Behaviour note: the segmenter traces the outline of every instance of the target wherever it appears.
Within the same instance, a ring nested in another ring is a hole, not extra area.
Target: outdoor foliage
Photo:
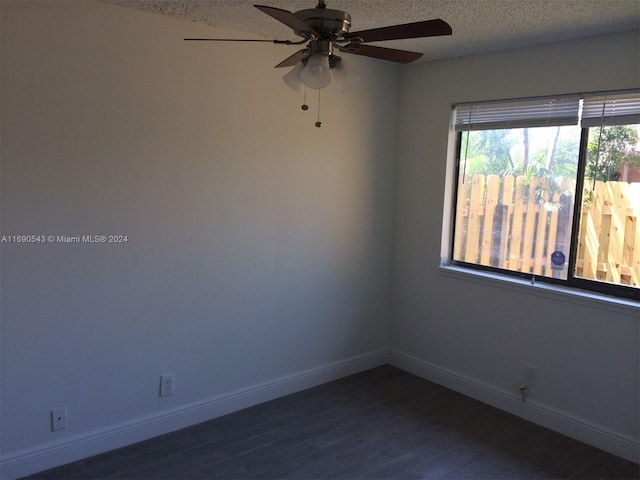
[[[535,176],[575,176],[577,170],[579,138],[579,129],[575,127],[544,127],[540,128],[529,128],[473,131],[462,136],[461,161],[466,163],[466,174],[471,175],[478,173],[486,175],[524,175],[529,178]],[[467,136],[469,141],[467,146]]]
[[[580,136],[580,127],[541,127],[516,129],[484,130],[468,132],[462,135],[461,161],[465,164],[465,174],[472,176],[477,173],[488,175],[524,175],[529,178],[534,176],[559,177],[576,177]],[[603,128],[597,127],[589,129],[587,155],[586,178],[605,181],[610,180],[617,180],[621,166],[625,161],[632,168],[640,169],[640,151],[638,125],[617,125]]]
[[[522,190],[520,194],[526,196],[522,200],[527,201],[529,195],[535,195],[536,201],[548,210],[558,210],[562,205],[553,199],[560,194],[573,194],[573,186],[567,187],[565,178],[575,178],[577,171],[580,131],[578,127],[567,127],[549,127],[474,131],[463,135],[461,154],[466,176],[472,177],[477,174],[487,175],[496,175],[503,179],[508,176],[524,177],[524,185],[529,186],[534,178],[536,186],[532,191],[528,188]]]
[[[603,181],[616,180],[623,162],[628,162],[632,168],[640,168],[640,152],[638,148],[638,126],[618,125],[609,127],[597,127],[589,129],[589,137],[587,151],[587,163],[586,178]]]

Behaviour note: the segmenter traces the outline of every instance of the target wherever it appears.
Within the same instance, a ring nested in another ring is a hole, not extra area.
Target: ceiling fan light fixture
[[[295,91],[302,94],[304,91],[305,85],[302,80],[300,74],[304,67],[304,62],[301,61],[285,75],[282,78],[286,85]]]
[[[315,89],[322,89],[329,85],[331,81],[331,75],[329,65],[328,56],[323,53],[315,53],[309,57],[305,65],[300,72],[300,79],[308,88]]]
[[[345,92],[358,83],[361,77],[360,72],[339,57],[333,57],[339,60],[331,70],[333,77],[337,80],[341,94]]]

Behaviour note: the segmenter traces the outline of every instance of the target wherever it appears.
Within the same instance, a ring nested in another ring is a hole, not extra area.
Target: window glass
[[[585,171],[575,274],[576,277],[614,284],[639,287],[640,283],[640,229],[637,224],[640,207],[640,149],[639,140],[640,124],[588,128],[587,161]]]
[[[638,300],[640,294],[640,90],[620,91],[469,103],[456,105],[454,127],[458,135],[457,174],[453,229],[449,261],[455,264],[501,272]]]
[[[470,131],[463,132],[461,139],[453,260],[540,276],[566,279],[570,249],[580,136],[580,128],[576,126],[544,127]]]

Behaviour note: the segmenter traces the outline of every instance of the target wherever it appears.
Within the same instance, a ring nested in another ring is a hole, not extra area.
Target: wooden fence
[[[571,226],[574,208],[574,182],[566,179],[531,178],[476,174],[459,187],[455,230],[454,259],[474,263],[542,276],[566,278],[571,236]],[[635,286],[640,286],[640,228],[638,224],[640,205],[640,183],[612,182],[598,182],[585,186],[585,200],[581,209],[581,225],[576,263],[576,276]]]

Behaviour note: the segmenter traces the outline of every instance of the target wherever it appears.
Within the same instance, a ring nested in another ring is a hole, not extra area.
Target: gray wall
[[[388,361],[544,423],[555,414],[560,431],[578,424],[576,436],[624,455],[638,443],[638,309],[577,298],[531,292],[499,283],[471,281],[439,271],[450,105],[462,101],[638,86],[638,35],[623,35],[414,66],[399,70],[389,64],[348,57],[364,76],[359,87],[342,96],[334,85],[322,92],[323,129],[315,129],[315,97],[308,113],[300,111],[301,98],[284,86],[273,66],[295,50],[271,45],[187,44],[182,37],[236,34],[112,6],[90,2],[1,2],[2,136],[1,176],[2,234],[74,235],[127,234],[128,244],[1,244],[1,438],[3,477],[18,476],[155,435]],[[526,360],[541,367],[541,382],[524,410],[512,406]],[[176,374],[176,394],[158,399],[159,375],[170,371]],[[50,432],[49,410],[67,407],[68,429]]]
[[[459,102],[640,87],[639,41],[637,32],[417,65],[402,72],[398,145],[393,276],[393,323],[391,347],[395,363],[497,405],[637,461],[639,426],[639,308],[612,302],[602,302],[586,296],[579,297],[447,272],[438,267],[443,244],[441,228],[450,208],[444,198],[451,196],[453,158],[446,153],[452,138],[448,123],[452,105]],[[520,403],[518,387],[523,383],[524,365],[528,362],[539,367],[539,381],[524,406]]]
[[[387,361],[390,263],[398,70],[374,61],[350,61],[364,76],[359,88],[342,95],[334,84],[322,91],[322,129],[315,128],[317,97],[310,93],[308,113],[301,110],[302,97],[285,86],[274,66],[296,50],[270,44],[195,44],[182,41],[183,36],[238,35],[164,17],[92,2],[2,2],[2,234],[75,235],[126,234],[126,244],[2,244],[2,345],[1,440],[5,477],[27,465],[31,471],[135,440]],[[68,429],[51,433],[48,411],[60,407],[68,408]],[[158,399],[159,375],[175,372],[176,394]]]

